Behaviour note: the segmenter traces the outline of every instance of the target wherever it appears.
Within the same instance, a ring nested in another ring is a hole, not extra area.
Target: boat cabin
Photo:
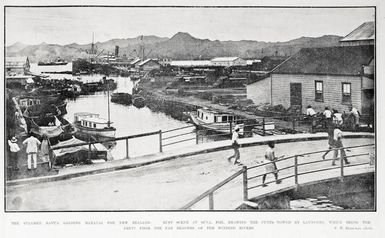
[[[23,98],[19,100],[19,105],[23,107],[29,107],[27,106],[37,105],[41,104],[41,100],[36,98]]]
[[[208,109],[198,109],[197,112],[197,118],[202,121],[206,123],[228,123],[241,120],[241,117],[226,113],[223,113]]]
[[[103,129],[107,127],[108,127],[108,121],[105,119],[99,117],[99,114],[91,113],[76,113],[75,116],[75,123],[81,126],[89,128],[99,129]],[[112,124],[112,122],[109,123]]]

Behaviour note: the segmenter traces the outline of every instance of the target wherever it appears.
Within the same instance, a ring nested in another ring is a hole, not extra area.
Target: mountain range
[[[248,40],[234,41],[222,41],[196,38],[185,32],[179,32],[170,38],[154,36],[139,36],[135,38],[117,39],[113,39],[103,42],[96,42],[93,47],[99,55],[115,52],[115,46],[119,46],[119,54],[132,58],[138,57],[142,55],[147,58],[167,58],[176,60],[207,59],[224,56],[238,56],[246,59],[251,58],[261,58],[265,56],[288,56],[297,52],[302,48],[322,47],[337,46],[341,37],[334,35],[326,35],[319,37],[303,37],[284,42],[268,42]],[[67,60],[73,60],[79,58],[87,58],[91,56],[91,44],[79,44],[75,43],[64,45],[42,43],[37,45],[26,45],[19,42],[6,47],[6,56],[28,56],[31,62],[55,60],[58,57]]]

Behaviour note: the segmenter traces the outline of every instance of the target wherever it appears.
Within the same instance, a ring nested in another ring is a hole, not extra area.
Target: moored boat
[[[111,102],[115,102],[116,103],[128,105],[132,104],[132,98],[131,94],[127,93],[119,92],[115,93],[114,92],[111,96]]]
[[[240,134],[243,134],[244,130],[244,123],[239,123],[241,117],[232,114],[220,112],[205,108],[201,109],[198,109],[197,112],[191,112],[190,115],[192,121],[196,126],[215,131],[219,132],[223,134],[232,134],[231,127],[234,128],[235,125],[238,125],[240,128]]]
[[[90,137],[98,139],[109,138],[114,138],[115,136],[116,128],[111,126],[112,123],[105,119],[99,117],[99,114],[93,113],[83,112],[79,112],[74,114],[74,124],[77,129],[77,136],[81,138],[86,138]]]
[[[139,109],[144,107],[146,104],[145,98],[143,96],[136,94],[132,96],[133,100],[132,98],[132,103],[135,107],[139,108]]]
[[[108,160],[107,148],[103,145],[99,143],[93,144],[89,147],[88,145],[78,145],[85,142],[73,137],[67,140],[61,141],[52,147],[53,155],[56,166],[57,165],[74,164],[85,163],[87,164],[92,163],[92,160],[100,160],[98,159]],[[67,148],[59,148],[66,146],[71,146]],[[91,151],[88,150],[91,148]]]

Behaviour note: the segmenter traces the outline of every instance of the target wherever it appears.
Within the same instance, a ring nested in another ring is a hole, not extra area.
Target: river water
[[[110,118],[113,123],[112,125],[116,128],[116,137],[119,137],[161,130],[164,131],[191,125],[189,123],[177,120],[161,112],[153,112],[147,107],[139,109],[132,105],[128,106],[110,102]],[[83,95],[73,100],[69,100],[67,104],[67,109],[68,113],[63,117],[72,123],[74,119],[74,113],[79,112],[90,112],[100,114],[100,117],[108,119],[108,96],[107,92],[98,92],[93,95]],[[159,135],[156,135],[139,138],[129,139],[129,155],[130,157],[156,153],[159,152]],[[194,127],[181,130],[162,134],[163,138],[169,137],[178,134],[191,132],[193,133],[175,138],[163,140],[163,145],[179,140],[192,139],[188,141],[163,147],[163,151],[184,147],[195,144],[195,138]],[[114,78],[117,83],[117,89],[112,92],[131,92],[134,83],[127,77],[121,77],[117,76],[108,78]],[[114,159],[123,159],[126,154],[126,144],[125,139],[117,142],[116,146],[108,150]],[[84,82],[98,81],[104,76],[100,75],[82,75],[80,79]],[[71,78],[72,76],[60,75],[67,78]],[[57,78],[59,75],[53,75],[52,76]]]

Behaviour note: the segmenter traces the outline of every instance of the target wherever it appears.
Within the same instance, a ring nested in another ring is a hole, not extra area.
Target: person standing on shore
[[[354,128],[353,128],[356,132],[359,127],[360,115],[360,114],[358,110],[354,107],[350,107],[350,112],[352,116],[353,114],[354,118]]]
[[[32,165],[31,164],[33,160],[33,168],[36,169],[37,169],[37,159],[38,147],[41,143],[37,138],[31,135],[31,136],[26,139],[23,141],[23,145],[26,145],[27,161],[28,170],[30,170],[32,169]]]
[[[238,142],[239,137],[239,133],[240,127],[237,125],[236,125],[233,132],[232,137],[232,146],[234,150],[234,155],[230,156],[228,159],[229,162],[231,162],[231,159],[234,158],[235,158],[234,164],[241,164],[237,161],[240,159],[240,154],[239,150],[240,146]]]
[[[53,168],[52,167],[52,166],[49,155],[49,151],[50,143],[48,138],[46,134],[43,134],[43,139],[41,143],[41,148],[40,150],[41,156],[40,156],[43,162],[48,162],[49,164],[49,169]]]
[[[280,184],[281,182],[282,181],[278,179],[278,170],[276,165],[276,161],[283,156],[279,157],[276,157],[274,152],[275,142],[273,141],[269,141],[268,143],[268,147],[265,153],[265,163],[264,167],[265,169],[265,173],[262,178],[262,186],[265,187],[268,185],[265,182],[267,175],[267,174],[272,173],[274,174],[276,182],[276,184]]]
[[[11,140],[8,140],[9,150],[10,148],[10,154],[9,163],[13,170],[18,170],[17,161],[18,163],[18,153],[20,150],[19,146],[18,146],[16,137],[14,135]]]

